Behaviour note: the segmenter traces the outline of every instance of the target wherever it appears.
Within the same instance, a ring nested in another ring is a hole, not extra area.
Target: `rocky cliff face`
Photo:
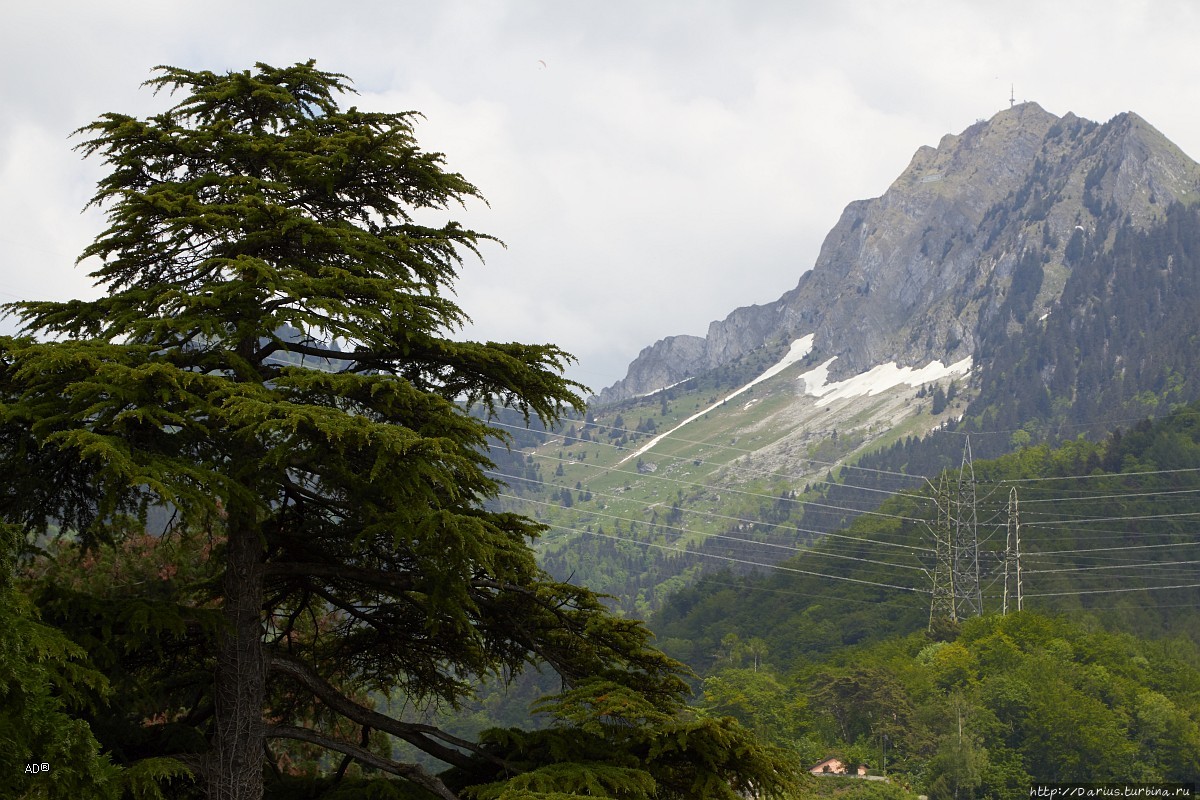
[[[835,377],[860,373],[882,363],[917,367],[938,359],[947,364],[977,354],[984,333],[1039,320],[1054,306],[1070,272],[1072,249],[1108,228],[1103,220],[1121,219],[1143,228],[1161,220],[1172,201],[1193,202],[1200,191],[1200,167],[1137,115],[1125,113],[1102,125],[1069,114],[1060,118],[1026,102],[917,151],[908,166],[882,197],[850,203],[826,238],[814,267],[802,275],[796,287],[770,304],[740,308],[710,326],[706,337],[670,337],[642,350],[623,380],[602,391],[594,400],[602,405],[657,391],[673,383],[734,362],[761,347],[784,349],[788,340],[814,333],[813,359],[822,361],[837,355],[832,371]],[[1034,287],[1021,271],[1034,249],[1041,264]]]
[[[629,368],[625,382],[635,390],[618,400],[637,396],[673,385],[707,369],[707,341],[702,337],[681,335],[665,338],[643,349]],[[640,392],[637,387],[653,387]]]

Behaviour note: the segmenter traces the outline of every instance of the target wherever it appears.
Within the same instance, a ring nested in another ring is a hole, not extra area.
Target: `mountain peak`
[[[1012,311],[1008,295],[1023,254],[1036,245],[1049,276],[1020,314],[1046,313],[1056,300],[1071,266],[1066,251],[1075,231],[1095,231],[1113,219],[1126,219],[1143,228],[1162,218],[1172,201],[1194,199],[1200,188],[1200,167],[1142,118],[1127,111],[1101,125],[1069,113],[1059,118],[1033,102],[1018,103],[939,141],[937,147],[923,146],[882,196],[849,204],[826,238],[813,268],[801,275],[797,286],[772,303],[737,309],[710,325],[706,339],[666,340],[643,351],[625,379],[603,391],[597,399],[604,404],[655,391],[679,380],[736,362],[756,351],[781,349],[790,341],[813,333],[813,359],[834,359],[834,377],[848,377],[888,363],[917,368],[935,360],[952,364],[977,352],[982,322]]]
[[[999,112],[989,120],[977,122],[959,134],[946,134],[936,148],[925,146],[919,147],[907,168],[892,185],[888,192],[898,195],[952,195],[967,194],[980,197],[999,188],[1010,189],[1012,183],[1025,175],[1048,131],[1059,121],[1058,117],[1045,111],[1035,103],[1027,102]]]

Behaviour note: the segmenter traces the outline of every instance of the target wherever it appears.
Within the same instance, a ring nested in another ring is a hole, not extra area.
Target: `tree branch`
[[[282,351],[332,361],[351,361],[354,354],[319,346],[309,345],[299,342],[291,342],[271,341],[255,352],[254,356],[257,361],[261,361],[276,352]]]
[[[347,580],[397,593],[410,591],[414,586],[409,574],[390,572],[346,565],[320,562],[268,562],[263,568],[265,577],[308,577]]]
[[[476,765],[469,755],[453,748],[462,748],[504,769],[508,766],[505,761],[488,752],[475,743],[455,737],[433,726],[403,722],[360,705],[345,696],[302,660],[269,649],[267,657],[270,670],[289,676],[309,690],[330,709],[357,723],[395,736],[448,764],[472,770]],[[454,747],[450,747],[432,740],[436,738]]]
[[[399,762],[380,756],[360,746],[329,737],[307,728],[292,726],[267,726],[264,734],[266,738],[283,738],[308,742],[332,751],[342,753],[366,765],[406,779],[424,788],[444,800],[459,800],[456,796],[436,777],[419,765]]]
[[[318,587],[310,587],[314,594],[324,599],[333,606],[340,609],[355,619],[378,630],[382,634],[387,634],[386,629],[376,620],[350,603],[342,600],[333,594]]]

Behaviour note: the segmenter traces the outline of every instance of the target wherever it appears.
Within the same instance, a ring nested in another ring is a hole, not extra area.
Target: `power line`
[[[1192,512],[1180,512],[1176,514],[1158,514],[1135,517],[1127,516],[1062,518],[1036,519],[1037,513],[1034,519],[1026,522],[1027,528],[1047,530],[1061,530],[1065,527],[1073,524],[1080,525],[1106,521],[1145,521],[1178,518],[1193,516]],[[992,491],[997,491],[1000,485],[1018,483],[1032,483],[1050,480],[1059,481],[1069,479],[1102,478],[1112,479],[1128,476],[1163,475],[1197,472],[1197,469],[1174,469],[1172,470],[1149,470],[1136,473],[1062,476],[1051,478],[1011,479],[1000,481]],[[1042,503],[1080,499],[1114,499],[1149,496],[1162,496],[1166,494],[1189,494],[1192,490],[1166,490],[1147,492],[1142,491],[1117,494],[1094,495],[1079,497],[1041,498],[1029,499],[1026,503]],[[871,513],[880,516],[889,516],[876,512],[867,512],[861,509],[852,508],[802,499],[781,498],[770,495],[771,500],[782,500],[809,504],[813,507],[839,512],[854,514]],[[738,465],[732,465],[735,470],[766,476],[789,478],[795,480],[800,477],[754,469]],[[680,441],[722,449],[735,450],[739,452],[755,452],[711,442],[701,442],[680,439]],[[653,475],[655,479],[675,483],[679,485],[709,487],[705,485],[660,475]],[[1121,531],[1114,533],[1119,538],[1140,535],[1162,535],[1154,532]],[[873,487],[857,486],[853,484],[843,484],[846,488],[863,491],[871,491],[892,494],[884,490]],[[1003,512],[996,511],[989,520],[982,521],[976,520],[976,526],[991,527]],[[724,487],[724,491],[737,492],[765,498],[769,495]],[[616,428],[593,422],[587,424],[602,428],[608,428],[628,432],[626,428]],[[686,457],[667,455],[662,456],[679,461],[686,461]],[[906,522],[915,522],[914,518],[892,515]],[[597,445],[603,447],[614,447],[613,445],[596,440]],[[982,539],[985,544],[995,534],[989,534]],[[1095,538],[1096,529],[1088,529],[1091,534],[1089,538]],[[1036,490],[1037,486],[1027,486],[1028,489]],[[542,459],[551,457],[538,454]],[[621,470],[615,470],[627,474],[634,474]],[[897,474],[886,471],[879,471],[888,474]],[[577,439],[580,443],[586,443],[581,439]],[[565,463],[568,459],[559,459]],[[723,464],[721,468],[730,467]]]
[[[1089,542],[1097,542],[1109,540],[1134,540],[1140,537],[1148,537],[1179,536],[1184,535],[1193,537],[1197,533],[1174,530],[1170,531],[1138,530],[1117,530],[1106,528],[1075,527],[1069,524],[1064,524],[1058,527],[1042,526],[1035,533],[1043,535],[1056,534],[1061,535],[1069,535],[1080,538],[1084,538]]]
[[[915,523],[924,522],[921,519],[876,511],[850,508],[798,498],[791,498],[728,487],[716,487],[710,484],[684,480],[655,473],[648,474],[572,460],[544,454],[534,454],[535,458],[582,466],[589,469],[602,470],[607,473],[613,473],[672,483],[678,485],[732,493],[752,497],[800,504],[817,508]]]
[[[1033,552],[1025,554],[1028,557],[1037,557],[1041,555],[1062,554],[1075,554],[1086,553],[1111,552],[1126,549],[1140,549],[1148,547],[1167,547],[1180,546],[1177,544],[1167,544],[1163,545],[1151,545],[1131,546],[1119,548],[1079,548],[1075,550],[1055,551],[1046,551],[1042,553]],[[713,488],[704,485],[662,476],[652,476],[658,479],[682,485],[701,486],[705,488]],[[748,495],[776,500],[781,499],[771,495],[765,495],[761,493],[745,492],[740,492]],[[742,518],[731,518],[736,521],[754,524],[755,521]],[[1122,517],[1103,518],[1119,521],[1129,520],[1134,518]],[[885,544],[892,546],[905,546],[889,542],[880,542],[876,541],[876,543]],[[691,513],[701,513],[708,514],[711,512],[696,512],[690,509],[679,509]],[[1045,522],[1038,523],[1045,528],[1049,527],[1049,523]],[[858,537],[846,537],[858,541],[864,541]],[[839,509],[848,512],[854,512],[854,509]],[[531,480],[518,476],[513,476],[526,481]],[[899,518],[903,520],[910,520],[913,518],[903,517]],[[652,504],[646,503],[640,503],[644,506],[648,507]],[[818,535],[821,532],[809,531]],[[990,535],[983,540],[986,541],[990,539]],[[553,457],[545,456],[543,458],[549,458],[553,460]],[[740,490],[725,490],[737,492]],[[1162,515],[1153,515],[1156,517],[1162,517]],[[764,544],[759,541],[754,544]],[[927,548],[923,552],[930,552]],[[636,503],[639,501],[626,501]],[[723,515],[711,515],[718,517]],[[1084,556],[1087,557],[1097,557],[1095,556]],[[815,553],[821,551],[811,551]],[[561,459],[563,462],[567,459]],[[554,484],[545,484],[549,486]],[[568,487],[559,487],[563,489]],[[1161,473],[1162,471],[1154,471]],[[1172,472],[1179,472],[1177,470]],[[731,537],[736,539],[738,537]],[[625,498],[620,499],[625,500]]]
[[[832,575],[785,566],[781,564],[767,564],[716,554],[684,550],[652,542],[566,527],[549,523],[551,528],[587,535],[627,542],[690,556],[709,558],[760,567],[766,569],[858,584],[917,593],[928,593],[928,590],[917,588],[864,580],[844,576]]]
[[[1145,567],[1157,567],[1188,564],[1200,564],[1198,560],[1186,560],[1182,561],[1144,562],[1129,564],[1095,565],[1057,568],[1053,569],[1036,569],[1026,570],[1031,574],[1040,574],[1074,572],[1097,570],[1126,569]],[[1194,572],[1194,570],[1182,571],[1186,573]]]
[[[1098,552],[1109,552],[1125,550],[1133,550],[1172,547],[1179,547],[1200,545],[1200,542],[1184,542],[1182,543],[1170,543],[1143,545],[1135,545],[1120,547],[1079,549],[1048,551],[1038,551],[1027,553],[1025,557],[1034,557],[1051,555],[1089,553]]]
[[[900,548],[905,550],[917,552],[932,552],[931,549],[915,545],[882,540],[803,528],[790,523],[775,525],[775,527],[815,536],[837,538],[867,544]],[[756,520],[719,514],[704,510],[679,507],[680,512],[751,525],[763,524],[761,520]],[[487,470],[488,474],[561,490],[576,491],[565,485]],[[591,491],[593,495],[621,501],[651,509],[657,505],[600,491]],[[575,513],[597,513],[575,506],[571,506]]]
[[[1024,499],[1033,511],[1027,511],[1020,525],[1033,533],[1076,529],[1087,534],[1091,542],[1105,532],[1123,539],[1133,536],[1163,536],[1161,532],[1137,531],[1106,531],[1092,527],[1099,523],[1140,524],[1188,519],[1200,514],[1192,511],[1167,511],[1160,505],[1156,514],[1083,515],[1040,512],[1037,507],[1050,507],[1064,503],[1079,504],[1152,498],[1159,503],[1192,500],[1200,489],[1170,488],[1147,490],[1144,486],[1130,487],[1130,491],[1113,490],[1112,483],[1150,476],[1190,475],[1200,472],[1200,468],[1146,470],[1135,473],[1117,473],[1074,475],[978,482],[972,472],[969,433],[964,439],[964,466],[960,468],[959,499],[952,507],[959,509],[952,520],[955,532],[952,561],[959,567],[956,581],[952,581],[955,604],[975,613],[982,613],[983,591],[980,585],[982,546],[993,540],[1007,523],[1001,524],[1006,515],[1005,511],[992,503],[992,498],[1006,486],[1014,490],[1019,485],[1036,496]],[[1028,574],[1047,578],[1057,575],[1103,572],[1112,577],[1187,575],[1193,571],[1180,569],[1200,562],[1178,559],[1167,561],[1058,566],[1048,563],[1038,569],[1024,570]],[[728,487],[717,487],[660,474],[650,474],[617,469],[608,471],[637,476],[641,479],[726,492],[780,502],[805,503],[809,507],[851,514],[871,514],[908,523],[922,523],[917,519],[906,515],[871,512],[830,503],[803,500]],[[1125,551],[1186,546],[1191,542],[1111,547],[1100,547],[1021,553],[1011,538],[999,560],[1007,570],[1011,559],[1015,564],[1023,557],[1042,561],[1055,555],[1092,559],[1100,559],[1118,555]],[[752,475],[770,479],[801,480],[802,476],[752,468],[735,462],[722,464],[704,459],[702,464],[744,475]],[[1054,495],[1046,496],[1052,485],[1096,479],[1104,480],[1110,485],[1098,492],[1057,490]],[[758,451],[664,435],[662,441],[677,440],[681,443],[740,453],[753,453]],[[1185,582],[1168,586],[1147,586],[1125,587],[1120,591],[1153,591],[1178,588],[1189,588],[1193,585]],[[1082,589],[1077,592],[1045,592],[1026,595],[1033,597],[1099,593],[1116,589]],[[842,483],[846,489],[893,494],[878,488]],[[599,440],[592,442],[564,437],[564,442],[592,443],[601,448],[621,448]],[[659,453],[656,457],[676,462],[697,461],[672,454]],[[914,568],[892,563],[864,559],[884,567]],[[747,544],[767,544],[737,537],[726,537]],[[998,573],[992,570],[989,588],[1000,580]],[[596,423],[587,423],[599,428],[632,432]],[[733,518],[737,521],[754,524],[756,520]],[[930,498],[935,506],[941,507],[936,496]],[[880,474],[896,474],[880,469]],[[923,481],[932,488],[930,481],[922,477]],[[537,458],[552,458],[538,453]],[[679,509],[692,514],[692,509]],[[646,508],[653,504],[639,503]]]
[[[1024,504],[1035,504],[1046,503],[1055,504],[1065,502],[1077,503],[1095,500],[1103,500],[1114,499],[1125,500],[1140,497],[1160,497],[1187,494],[1200,494],[1200,488],[1189,489],[1134,492],[1119,494],[1087,495],[1076,495],[1064,497],[1025,499]]]
[[[1103,517],[1083,517],[1067,520],[1062,518],[1027,521],[1026,526],[1030,528],[1061,529],[1068,524],[1081,524],[1105,521],[1142,521],[1192,516],[1192,512],[1182,512],[1174,515],[1157,514],[1138,517],[1121,516]],[[868,511],[809,500],[785,498],[726,487],[722,487],[723,491],[739,493],[762,498],[769,498],[775,501],[784,500],[790,502],[804,503],[814,507],[839,512],[858,514],[866,513],[885,517],[889,516],[909,522],[917,522],[914,518]],[[1138,476],[1187,473],[1199,471],[1192,469],[1176,469],[1174,470],[1153,470],[1133,473],[1094,475],[1058,476],[1052,480],[1095,478],[1111,478],[1126,475]],[[714,488],[705,484],[655,474],[650,477],[656,480],[671,482],[678,485],[707,488]],[[1131,492],[1123,495],[1110,494],[1097,496],[1111,499],[1127,497],[1160,496],[1164,492]],[[799,476],[791,476],[781,473],[772,473],[739,466],[739,470],[767,476],[799,479]],[[999,482],[992,491],[998,491],[999,485],[1047,480],[1043,478],[1036,479],[1007,479]],[[866,487],[849,484],[843,484],[847,488],[865,491],[888,492],[872,487]],[[1029,503],[1072,500],[1068,498],[1038,498],[1026,501]],[[997,511],[990,519],[975,524],[990,527],[1002,512]],[[631,475],[636,474],[625,470],[616,470],[588,465],[589,467]],[[1119,536],[1141,535],[1140,532],[1112,532]],[[564,463],[582,464],[584,463],[567,459],[557,459]],[[727,446],[712,443],[701,443],[721,449]],[[604,447],[614,447],[613,445],[596,441],[596,445]],[[551,459],[555,457],[542,454],[536,454],[538,458]],[[682,461],[688,460],[683,457],[667,456]],[[610,427],[594,423],[587,423],[601,427]],[[1187,493],[1189,490],[1179,490],[1179,493]],[[642,473],[636,473],[641,477],[647,477]],[[1144,535],[1160,535],[1152,532]],[[991,534],[982,541],[990,539]]]
[[[1025,594],[1026,597],[1050,597],[1114,593],[1141,591],[1157,591],[1196,588],[1200,588],[1200,582],[1191,584],[1186,584],[1162,586],[1154,586],[1123,588],[1114,588],[1091,590],[1077,590],[1062,592]]]
[[[1091,518],[1077,518],[1069,515],[1061,523],[1054,520],[1025,523],[1030,527],[1060,527],[1064,524],[1071,524],[1078,525],[1093,522],[1103,522],[1124,521],[1128,522],[1139,521],[1173,519],[1200,516],[1200,511],[1184,512],[1148,515],[1095,517]]]
[[[798,546],[764,542],[721,534],[703,533],[706,538],[725,539],[745,544],[791,550],[793,553],[843,559],[903,569],[922,571],[921,567],[835,553],[798,547]],[[581,510],[577,512],[598,517],[637,524],[649,524],[644,521],[588,510]],[[555,507],[556,504],[519,497],[512,495],[501,494],[500,496],[542,506]],[[684,528],[658,523],[657,528],[678,532],[681,538],[688,533],[695,533]]]
[[[756,591],[803,597],[807,597],[842,602],[847,602],[871,605],[877,605],[878,600],[866,600],[843,596],[836,596],[802,592],[753,585],[749,583],[733,583],[717,580],[705,573],[697,581],[696,585],[707,584],[722,586],[748,591]]]
[[[794,481],[806,479],[804,475],[772,472],[738,464],[735,458],[727,463],[665,453],[657,453],[654,457],[669,459],[678,462],[695,462],[718,469],[728,469],[769,478],[776,478]],[[856,465],[822,461],[805,456],[796,460],[820,466],[814,473],[824,469],[838,468],[902,478],[908,481],[926,481],[923,476],[885,470],[862,467]],[[760,451],[712,442],[690,440],[664,434],[657,437],[667,441],[713,448],[722,451],[731,451],[743,455],[754,455]],[[626,448],[597,439],[585,440],[578,436],[569,437],[565,434],[547,432],[551,436],[561,436],[565,447],[572,442],[620,451]],[[820,479],[807,481],[811,483],[846,486],[862,491],[891,495],[897,492],[875,487],[832,483]],[[590,422],[582,424],[641,436],[644,432]],[[488,424],[519,430],[529,430],[524,427],[495,421]],[[615,467],[605,468],[617,472],[626,472]],[[548,457],[543,454],[535,454],[536,457]],[[568,463],[575,463],[564,459]]]
[[[1022,484],[1036,482],[1043,482],[1092,479],[1110,479],[1128,477],[1192,473],[1200,473],[1200,467],[1196,468],[1182,468],[1166,470],[1153,470],[1133,472],[1111,473],[1092,473],[1073,475],[1002,479],[997,482],[1003,484]]]

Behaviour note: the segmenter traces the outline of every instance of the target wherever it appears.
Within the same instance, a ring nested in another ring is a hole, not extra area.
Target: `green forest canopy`
[[[701,671],[704,709],[734,716],[766,738],[792,750],[811,763],[832,753],[881,771],[885,756],[889,774],[922,792],[941,797],[1025,797],[1029,781],[1195,781],[1200,774],[1200,576],[1196,563],[1196,499],[1200,489],[1200,403],[1097,442],[1077,439],[1055,449],[1042,444],[999,459],[973,462],[985,572],[985,614],[954,623],[931,618],[931,593],[890,591],[883,587],[899,548],[871,547],[879,542],[929,549],[938,517],[937,481],[922,492],[894,498],[846,530],[784,565],[804,566],[810,574],[782,571],[743,577],[715,572],[675,596],[650,623],[665,648]],[[1022,501],[1025,612],[1000,615],[1004,549],[1014,487]],[[871,560],[822,559],[822,550]]]

